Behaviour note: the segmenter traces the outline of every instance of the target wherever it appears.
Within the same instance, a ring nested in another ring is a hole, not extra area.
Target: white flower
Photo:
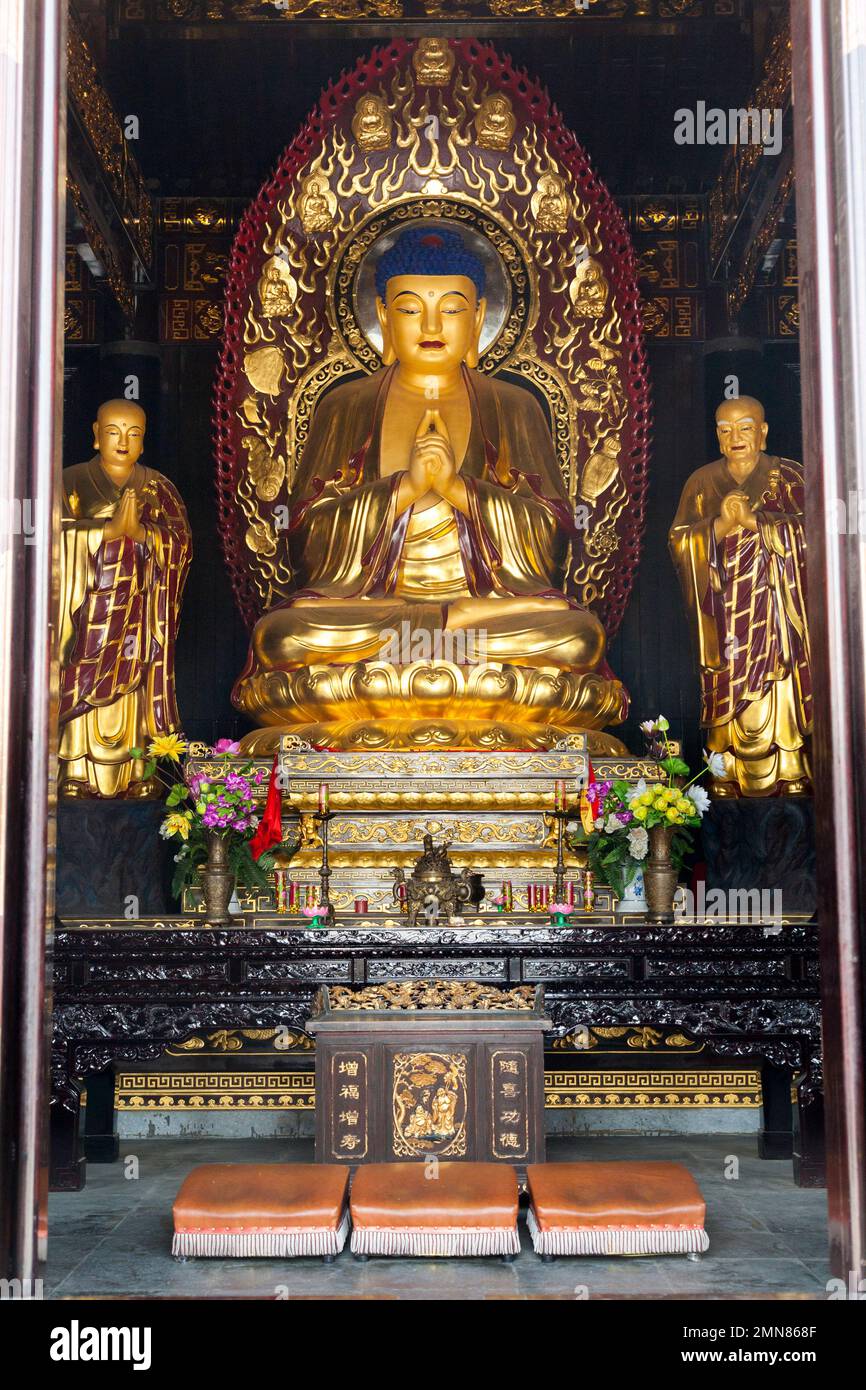
[[[640,726],[641,731],[648,736],[651,736],[655,731],[656,726],[654,720],[646,720],[641,723]]]
[[[699,816],[702,816],[709,809],[710,803],[710,799],[708,794],[704,788],[697,785],[692,785],[686,792],[687,797],[692,801]]]
[[[648,850],[648,833],[645,827],[639,826],[629,830],[628,837],[629,852],[633,860],[641,860],[646,857]]]
[[[663,732],[667,732],[670,727],[669,722],[666,717],[660,714],[656,721],[656,726],[659,731]]]
[[[647,791],[647,784],[644,778],[640,778],[638,782],[632,787],[630,787],[626,795],[627,802],[630,804],[638,797]]]
[[[725,775],[725,762],[723,756],[718,753],[708,753],[705,749],[703,755],[711,776],[715,779],[724,779]]]
[[[624,827],[615,814],[610,814],[607,818],[604,827],[604,831],[609,834],[620,830]]]

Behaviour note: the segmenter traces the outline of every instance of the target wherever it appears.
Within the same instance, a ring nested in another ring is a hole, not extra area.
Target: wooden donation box
[[[543,1102],[543,1033],[552,1026],[544,1011],[542,986],[499,988],[473,982],[414,980],[384,983],[358,990],[325,986],[318,992],[308,1030],[316,1036],[316,1161],[355,1164],[370,1162],[441,1159],[508,1162],[520,1165],[544,1161]]]

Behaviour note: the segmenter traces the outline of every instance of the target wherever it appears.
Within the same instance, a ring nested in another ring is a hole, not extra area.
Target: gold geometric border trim
[[[313,1110],[315,1105],[315,1082],[313,1074],[277,1072],[256,1073],[248,1072],[225,1073],[208,1071],[178,1072],[119,1073],[116,1079],[116,1109],[124,1111],[218,1110],[250,1109],[259,1110]]]
[[[548,1071],[545,1076],[545,1109],[756,1108],[762,1104],[759,1072],[753,1068],[696,1069],[651,1071],[639,1069]],[[313,1073],[179,1071],[175,1072],[119,1072],[116,1079],[116,1108],[120,1111],[231,1110],[315,1110],[315,1081]]]
[[[751,1068],[724,1069],[580,1071],[545,1072],[545,1109],[606,1108],[758,1108],[762,1100],[759,1072]]]

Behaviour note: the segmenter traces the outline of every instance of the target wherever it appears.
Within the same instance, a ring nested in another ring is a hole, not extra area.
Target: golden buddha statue
[[[333,210],[329,196],[330,191],[326,180],[310,177],[305,181],[299,204],[299,212],[303,228],[309,233],[327,230],[333,223]]]
[[[273,257],[265,264],[258,288],[263,317],[269,318],[286,316],[290,314],[297,295],[297,284],[288,267],[279,257]]]
[[[509,148],[516,129],[516,122],[510,101],[505,94],[497,92],[483,99],[476,120],[477,143],[484,148],[503,151]]]
[[[385,149],[390,146],[392,135],[392,120],[386,104],[381,97],[371,94],[365,94],[358,99],[355,115],[352,121],[352,130],[361,148],[366,151]]]
[[[556,175],[545,175],[539,181],[538,189],[532,200],[536,221],[536,230],[545,232],[560,233],[567,230],[569,210],[569,203],[563,180]]]
[[[599,263],[591,257],[586,257],[578,263],[574,277],[569,288],[570,297],[578,314],[584,317],[596,319],[603,316],[609,291],[607,280]]]
[[[763,405],[749,396],[722,402],[715,415],[722,457],[697,470],[687,481],[670,534],[671,553],[680,578],[697,643],[702,683],[702,724],[707,730],[708,749],[723,756],[726,773],[710,785],[715,797],[806,794],[810,789],[811,682],[807,619],[802,469],[796,462],[764,453],[768,430]]]
[[[604,663],[605,633],[599,620],[568,595],[568,564],[576,524],[545,417],[529,391],[475,371],[485,310],[483,266],[456,232],[410,228],[381,257],[376,268],[377,311],[384,342],[384,367],[368,377],[335,386],[318,405],[290,500],[287,548],[298,590],[261,618],[254,629],[248,664],[233,692],[235,705],[255,719],[331,747],[545,746],[580,729],[598,730],[625,717],[625,694]],[[472,637],[472,661],[437,660],[442,648]],[[246,736],[244,750],[264,751],[275,744],[278,729]],[[406,636],[401,664],[392,662],[397,633]],[[616,739],[595,745],[620,749]]]
[[[144,761],[130,759],[129,750],[179,728],[174,681],[174,651],[181,599],[191,556],[191,538],[185,507],[171,481],[140,463],[146,427],[145,411],[135,401],[111,400],[100,405],[93,428],[96,454],[90,461],[64,469],[61,552],[59,792],[64,796],[158,798],[160,784],[144,778]]]

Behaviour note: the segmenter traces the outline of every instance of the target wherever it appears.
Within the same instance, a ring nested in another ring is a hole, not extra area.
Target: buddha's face
[[[400,364],[428,375],[445,375],[455,370],[468,357],[477,359],[477,347],[486,308],[486,300],[478,300],[474,283],[466,276],[405,276],[393,276],[387,283],[385,305],[377,298],[377,312],[387,351],[389,345]]]
[[[751,397],[742,397],[738,399],[724,402],[716,411],[717,435],[722,453],[727,460],[739,468],[755,466],[766,442],[768,430],[762,405]]]
[[[114,399],[101,405],[94,426],[94,445],[104,463],[118,467],[125,465],[132,468],[142,453],[145,432],[146,418],[144,411],[137,403]]]

